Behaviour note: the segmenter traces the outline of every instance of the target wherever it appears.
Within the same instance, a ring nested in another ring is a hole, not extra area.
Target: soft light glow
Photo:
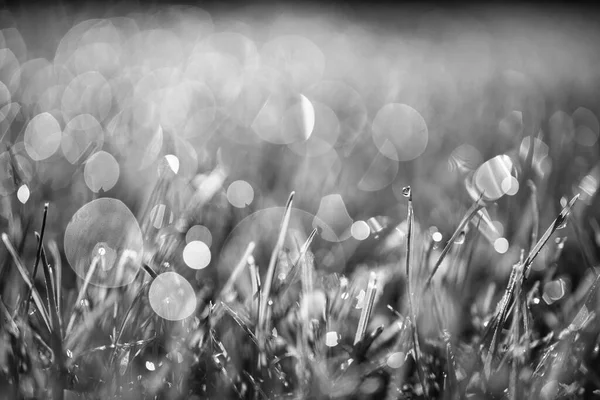
[[[118,163],[112,155],[104,151],[99,151],[88,158],[85,164],[84,171],[84,179],[89,189],[96,193],[103,191],[105,192],[113,188],[116,184],[119,178],[120,170]]]
[[[186,234],[186,243],[189,243],[193,241],[201,241],[205,243],[209,248],[212,243],[212,235],[209,229],[202,225],[197,225],[190,227]]]
[[[211,255],[210,250],[206,243],[199,241],[195,240],[188,243],[185,247],[183,251],[183,260],[187,266],[193,269],[202,269],[208,266],[211,260]]]
[[[494,242],[494,248],[498,253],[503,254],[507,252],[509,247],[509,244],[506,238],[501,237],[501,238],[496,239]]]
[[[136,218],[123,202],[116,199],[104,197],[91,201],[79,209],[73,216],[67,226],[64,238],[64,248],[66,257],[74,271],[81,279],[85,279],[93,265],[97,266],[89,278],[91,284],[104,287],[118,287],[126,285],[132,282],[138,272],[143,248],[142,233]]]
[[[189,282],[182,276],[174,272],[166,272],[159,275],[152,282],[148,294],[150,305],[156,314],[165,319],[175,321],[187,318],[193,314],[196,308],[196,296],[194,290]]]
[[[513,187],[513,181],[509,180],[504,186],[502,184],[505,179],[510,179],[513,168],[513,162],[509,156],[505,155],[499,155],[483,163],[476,171],[473,178],[473,185],[467,188],[474,199],[479,198],[480,194],[483,194],[483,199],[487,200],[494,201],[506,194],[506,190]]]
[[[60,146],[62,130],[57,120],[50,113],[42,113],[37,115],[29,121],[25,131],[24,138],[25,149],[28,155],[35,161],[45,160],[54,154]]]
[[[251,185],[247,182],[243,180],[237,180],[230,184],[227,190],[227,198],[231,205],[237,208],[244,208],[251,204],[254,198],[254,191]]]
[[[392,103],[381,108],[378,112],[373,121],[373,139],[382,154],[391,159],[397,161],[407,161],[412,160],[418,157],[424,152],[427,145],[429,136],[427,126],[424,119],[418,111],[406,104]]]
[[[362,241],[368,238],[370,234],[370,229],[368,224],[364,221],[356,221],[352,224],[351,229],[351,234],[354,239]]]
[[[518,192],[519,188],[519,184],[517,179],[513,176],[509,176],[509,177],[504,178],[501,183],[501,187],[502,191],[506,193],[507,195],[512,196],[516,194]]]
[[[406,357],[404,353],[402,352],[397,352],[390,354],[386,362],[389,368],[396,369],[401,367],[404,363]]]

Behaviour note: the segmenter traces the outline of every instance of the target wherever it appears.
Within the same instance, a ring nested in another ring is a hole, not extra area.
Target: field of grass
[[[600,178],[598,74],[600,55],[594,18],[573,12],[519,7],[443,10],[432,7],[336,8],[277,5],[208,10],[190,6],[143,7],[112,3],[104,6],[44,6],[0,11],[0,399],[432,399],[559,399],[600,398],[599,248],[600,236],[597,191]]]

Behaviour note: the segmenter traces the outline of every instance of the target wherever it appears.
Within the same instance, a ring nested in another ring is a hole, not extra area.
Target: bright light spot
[[[339,337],[338,333],[334,331],[331,331],[326,333],[325,344],[329,347],[334,347],[338,345],[338,341]]]
[[[501,237],[501,238],[496,239],[494,242],[494,248],[498,253],[503,254],[507,252],[509,247],[509,244],[506,238]]]
[[[98,250],[98,254],[101,256],[104,256],[106,253],[106,249],[104,247],[100,247]]]
[[[211,260],[211,255],[209,247],[204,242],[200,241],[190,241],[185,247],[183,251],[183,260],[187,266],[193,269],[202,269],[208,266]]]
[[[400,368],[404,363],[404,361],[406,357],[404,353],[400,352],[395,352],[390,355],[387,359],[386,363],[387,363],[388,367],[395,369]]]
[[[247,182],[243,180],[237,180],[230,184],[227,190],[227,199],[234,207],[239,208],[244,208],[252,203],[254,196],[254,191],[251,185]]]
[[[501,183],[501,187],[502,191],[506,193],[507,195],[512,196],[516,194],[517,193],[519,189],[519,185],[518,181],[515,177],[511,176],[504,178]]]
[[[146,361],[145,365],[147,370],[151,371],[155,371],[156,368],[154,363],[150,361]]]
[[[382,154],[395,161],[407,161],[412,160],[418,157],[424,152],[428,142],[428,129],[425,120],[417,110],[405,104],[392,103],[386,105],[379,110],[373,121],[372,127],[373,133],[373,139]]]
[[[212,243],[212,235],[209,229],[202,225],[197,225],[190,227],[186,234],[186,243],[189,243],[193,241],[201,241],[205,243],[209,248]]]
[[[360,241],[364,240],[368,238],[370,234],[370,229],[368,224],[364,221],[356,221],[352,224],[351,229],[351,234],[356,240],[360,240]]]
[[[435,232],[432,234],[432,238],[434,242],[441,242],[443,238],[442,234],[438,231],[439,232]]]
[[[502,183],[506,178],[510,178],[513,167],[513,163],[510,157],[503,154],[495,157],[487,161],[478,168],[475,173],[473,179],[473,187],[468,188],[472,197],[476,199],[483,193],[483,199],[488,200],[495,201],[507,193],[503,190]]]
[[[165,319],[175,321],[184,319],[192,315],[196,308],[196,296],[194,290],[189,282],[182,276],[174,272],[164,272],[154,279],[149,290],[149,301],[152,308],[159,316]]]
[[[116,184],[119,178],[120,172],[119,164],[111,154],[104,151],[99,151],[88,158],[85,164],[84,171],[84,179],[89,189],[96,193],[100,192],[101,190],[105,192],[113,188]]]
[[[164,157],[172,171],[176,174],[178,173],[180,165],[179,159],[174,155],[170,154],[169,154]]]
[[[68,223],[64,236],[64,248],[66,257],[76,274],[82,279],[86,279],[94,259],[101,264],[89,278],[89,282],[94,285],[104,287],[119,287],[131,283],[139,271],[140,259],[143,252],[143,242],[142,233],[136,218],[126,205],[118,199],[103,197],[87,203],[76,212]],[[104,257],[98,260],[101,251],[105,251]]]
[[[27,185],[23,184],[24,185],[21,185],[17,192],[17,197],[19,201],[23,204],[27,202],[30,197],[30,191]]]
[[[58,122],[50,113],[41,113],[32,118],[28,124],[24,134],[24,139],[25,149],[28,155],[35,161],[45,160],[54,154],[60,146],[62,131]]]

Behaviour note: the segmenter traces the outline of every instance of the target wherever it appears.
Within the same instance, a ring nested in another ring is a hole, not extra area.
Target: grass
[[[369,272],[367,286],[358,276],[354,282],[338,275],[325,276],[314,262],[310,248],[318,230],[314,229],[302,246],[286,280],[275,279],[289,225],[293,194],[288,199],[263,286],[253,258],[256,242],[250,242],[227,282],[200,301],[194,315],[180,322],[164,320],[153,313],[148,304],[148,288],[158,275],[169,268],[168,262],[141,265],[136,280],[129,287],[109,289],[89,285],[89,274],[82,282],[76,295],[64,292],[54,249],[48,259],[43,238],[49,206],[44,206],[41,232],[35,232],[37,245],[33,270],[41,263],[44,281],[40,291],[6,232],[1,237],[11,259],[7,268],[16,267],[20,278],[10,284],[25,286],[25,295],[9,307],[3,300],[0,304],[3,337],[2,379],[12,398],[180,398],[221,396],[235,398],[270,398],[278,396],[293,398],[479,398],[567,398],[598,390],[599,377],[583,355],[594,350],[598,331],[594,303],[598,277],[577,300],[575,292],[560,301],[571,306],[569,310],[556,307],[542,312],[561,321],[546,335],[530,309],[540,302],[540,283],[549,277],[530,273],[534,260],[569,219],[578,197],[572,198],[535,244],[525,244],[495,310],[483,308],[478,315],[473,314],[468,328],[454,329],[444,312],[443,290],[457,290],[447,278],[432,280],[457,237],[484,204],[479,198],[463,217],[435,262],[426,267],[432,252],[427,232],[415,232],[412,191],[405,187],[408,209],[404,258],[405,299],[386,308],[391,324],[374,325],[373,315],[386,313],[377,308],[385,288],[399,271]],[[236,293],[237,281],[245,279],[244,269],[248,268],[254,295],[246,300]],[[355,313],[354,298],[362,292],[361,313]],[[537,215],[528,241],[536,240]],[[333,331],[340,343],[325,343]],[[435,329],[420,326],[433,318]],[[562,244],[558,245],[552,264],[557,262]],[[498,296],[493,289],[484,303]],[[414,256],[422,246],[422,259]],[[452,262],[452,268],[466,267]]]

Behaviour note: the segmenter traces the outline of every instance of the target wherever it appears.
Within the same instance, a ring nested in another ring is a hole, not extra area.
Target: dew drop
[[[407,198],[410,198],[411,196],[411,188],[410,186],[406,186],[402,188],[402,195]]]

